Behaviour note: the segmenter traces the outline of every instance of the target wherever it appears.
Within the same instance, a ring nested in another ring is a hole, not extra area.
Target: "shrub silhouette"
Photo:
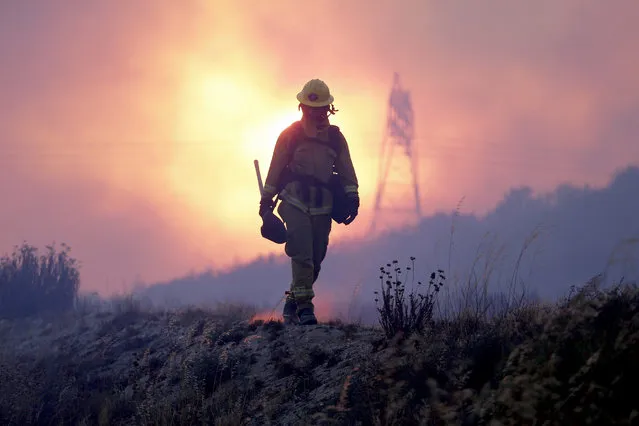
[[[46,246],[47,251],[43,255],[38,255],[38,249],[24,242],[22,246],[16,246],[12,254],[0,257],[0,318],[13,319],[47,313],[60,313],[73,308],[78,294],[80,278],[77,261],[69,255],[70,248],[63,243],[60,251],[52,245]]]
[[[415,280],[414,269],[415,258],[411,256],[411,266],[406,267],[405,278],[400,279],[402,268],[398,266],[398,261],[394,260],[384,266],[380,267],[381,295],[381,305],[379,298],[379,292],[375,291],[379,322],[388,338],[392,338],[399,334],[406,336],[415,333],[421,334],[432,319],[434,305],[436,296],[445,280],[444,271],[440,270],[431,273],[428,286],[424,286],[421,281],[417,281],[417,287],[413,286],[410,292],[406,298],[406,280],[409,272],[412,272],[412,279],[413,285]],[[421,291],[425,287],[425,292]]]

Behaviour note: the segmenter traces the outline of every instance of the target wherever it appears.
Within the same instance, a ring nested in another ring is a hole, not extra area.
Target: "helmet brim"
[[[323,107],[331,105],[334,101],[334,98],[331,94],[328,99],[323,101],[310,101],[306,99],[303,93],[304,92],[301,92],[297,94],[297,100],[302,104],[311,107]]]

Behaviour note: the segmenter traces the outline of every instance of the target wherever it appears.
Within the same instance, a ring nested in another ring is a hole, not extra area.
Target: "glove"
[[[271,211],[274,209],[275,205],[272,198],[268,197],[265,197],[260,200],[259,215],[261,218],[267,211]]]
[[[350,193],[346,196],[349,204],[348,209],[349,212],[347,217],[344,222],[345,225],[348,225],[354,221],[357,216],[360,203],[359,195],[356,193]]]

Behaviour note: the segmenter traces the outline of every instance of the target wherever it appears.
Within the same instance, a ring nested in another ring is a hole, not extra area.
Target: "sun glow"
[[[242,146],[246,159],[258,159],[263,172],[263,178],[266,178],[266,172],[270,162],[276,142],[281,132],[294,122],[300,119],[301,114],[295,107],[295,105],[288,105],[288,112],[285,105],[279,109],[264,115],[255,125],[245,127],[242,139],[243,143]]]
[[[234,228],[245,233],[247,225],[259,219],[255,213],[259,195],[253,160],[258,159],[263,180],[265,180],[275,144],[280,133],[300,116],[294,96],[289,104],[268,90],[269,85],[250,79],[248,75],[228,71],[224,74],[192,71],[188,74],[179,98],[181,113],[176,122],[175,135],[175,149],[168,174],[171,187],[186,203],[201,223],[224,222],[228,228]]]

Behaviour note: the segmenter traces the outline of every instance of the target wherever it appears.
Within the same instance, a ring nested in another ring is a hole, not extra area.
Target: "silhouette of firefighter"
[[[333,104],[334,98],[324,80],[314,79],[307,82],[297,95],[298,107],[302,112],[302,118],[289,126],[278,136],[262,192],[259,213],[263,220],[262,235],[272,241],[285,244],[285,252],[291,259],[292,281],[287,292],[283,313],[285,323],[307,325],[317,324],[313,302],[314,295],[313,286],[317,279],[328,248],[332,222],[348,225],[357,217],[360,204],[357,179],[346,139],[338,127],[329,123],[329,117],[337,112]],[[275,206],[282,221],[273,213]]]

